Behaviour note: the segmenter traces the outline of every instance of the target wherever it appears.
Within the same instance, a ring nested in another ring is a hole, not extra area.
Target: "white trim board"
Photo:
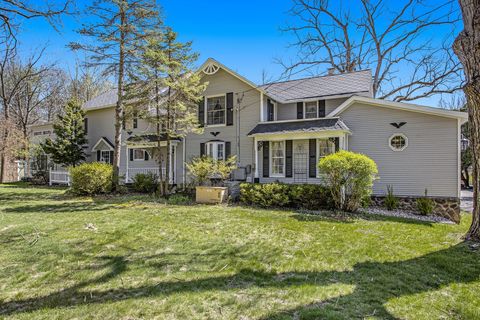
[[[425,114],[457,119],[461,119],[462,123],[465,123],[468,119],[468,114],[464,112],[454,111],[431,107],[413,104],[409,104],[400,102],[395,102],[379,99],[370,98],[358,96],[353,96],[343,103],[330,113],[326,117],[338,117],[341,113],[347,109],[356,102],[358,103],[362,103],[374,106],[401,110],[406,111],[416,112]]]
[[[110,144],[110,143],[106,141],[104,137],[101,137],[92,148],[92,151],[90,152],[95,152],[99,150],[96,150],[96,149],[100,143],[101,142],[103,141],[107,146],[109,148],[108,150],[102,149],[100,150],[107,151],[114,151],[114,149]]]

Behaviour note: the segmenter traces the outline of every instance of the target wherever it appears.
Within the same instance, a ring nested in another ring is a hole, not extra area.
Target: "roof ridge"
[[[291,82],[297,81],[308,80],[318,78],[333,77],[338,76],[342,76],[357,73],[369,71],[370,71],[371,74],[371,68],[366,68],[368,69],[358,70],[350,72],[335,74],[331,74],[314,76],[297,79],[286,80],[282,81],[272,82],[263,84],[259,87],[262,87],[275,84]]]

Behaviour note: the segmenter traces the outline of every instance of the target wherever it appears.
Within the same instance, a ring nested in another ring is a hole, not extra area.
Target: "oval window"
[[[402,134],[396,134],[392,136],[391,136],[389,140],[389,144],[391,149],[394,151],[403,151],[408,145],[408,140],[406,136]]]

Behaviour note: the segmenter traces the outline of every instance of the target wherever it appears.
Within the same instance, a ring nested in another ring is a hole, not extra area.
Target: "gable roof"
[[[459,119],[464,123],[468,120],[468,114],[465,112],[456,111],[443,109],[413,104],[404,103],[372,98],[357,96],[353,96],[347,100],[331,112],[327,117],[336,117],[338,116],[356,102],[358,103],[362,103],[378,107],[388,108],[401,110],[414,112],[445,117]]]
[[[261,123],[254,127],[246,136],[253,136],[259,134],[269,134],[309,132],[332,131],[343,131],[350,132],[349,128],[338,118],[323,118],[319,119],[306,120],[304,119],[298,120],[294,120],[271,122],[267,122]]]
[[[98,151],[97,150],[98,146],[103,142],[108,148],[109,146],[109,151],[113,151],[114,149],[115,148],[113,143],[106,137],[101,137],[97,142],[92,148],[92,152]]]
[[[280,82],[276,82],[260,86],[261,89],[265,91],[267,95],[280,102],[285,103],[317,98],[328,97],[343,95],[366,94],[371,96],[372,84],[372,76],[370,70],[365,70],[348,73],[322,76]]]
[[[117,90],[115,89],[111,89],[107,91],[84,103],[83,107],[85,111],[93,110],[114,106],[117,102]]]

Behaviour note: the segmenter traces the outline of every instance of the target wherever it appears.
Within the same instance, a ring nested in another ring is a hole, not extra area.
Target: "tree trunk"
[[[8,154],[7,156],[9,145],[8,147],[9,141],[9,118],[10,120],[9,111],[9,104],[4,99],[4,118],[5,124],[4,131],[3,136],[4,134],[3,140],[4,138],[3,145],[3,150],[1,150],[0,161],[0,183],[4,183],[6,182],[7,170],[8,167],[7,162],[9,161]]]
[[[125,34],[126,14],[124,8],[124,1],[119,5],[120,11],[120,40],[118,72],[117,95],[117,101],[115,109],[115,133],[114,144],[113,171],[113,186],[112,184],[113,192],[117,190],[119,182],[119,174],[121,151],[122,120],[124,122],[123,105],[123,89],[124,75],[125,53]]]
[[[462,11],[464,25],[464,29],[457,37],[453,46],[454,51],[463,65],[467,83],[464,88],[464,92],[467,98],[467,102],[471,134],[470,141],[472,150],[473,184],[473,202],[472,223],[469,230],[464,238],[468,240],[480,241],[480,219],[479,184],[480,162],[480,0],[459,0]]]
[[[164,177],[162,170],[163,164],[163,159],[161,151],[161,139],[160,141],[161,133],[161,127],[160,104],[160,93],[158,80],[159,78],[157,71],[155,71],[155,91],[156,113],[156,125],[157,143],[157,147],[159,171],[159,183],[158,183],[160,190],[160,195],[165,195],[165,190],[163,182]]]
[[[463,168],[461,171],[461,178],[466,189],[470,187],[470,181],[469,183],[470,178],[468,168]]]

